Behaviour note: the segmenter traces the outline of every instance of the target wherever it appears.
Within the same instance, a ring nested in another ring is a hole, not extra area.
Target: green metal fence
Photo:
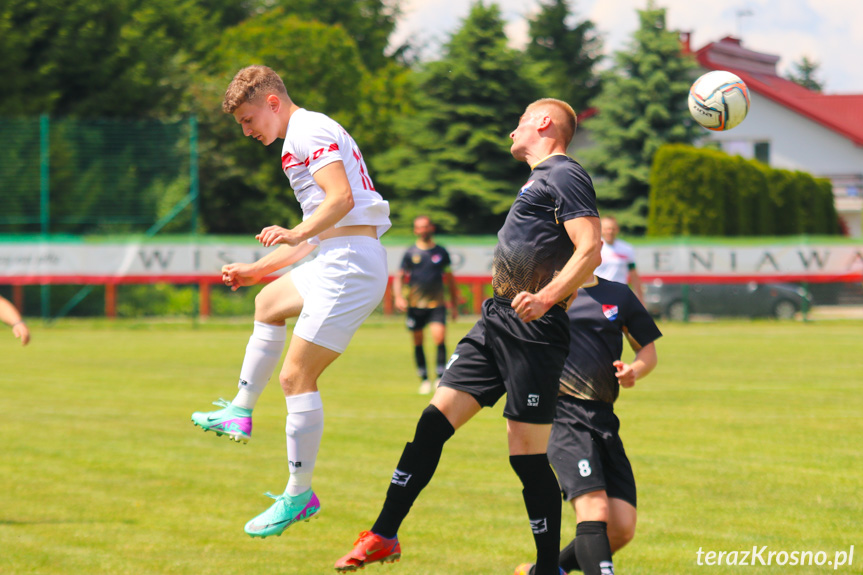
[[[45,115],[38,118],[0,118],[0,234],[86,235],[142,233],[149,238],[162,230],[197,234],[199,209],[198,130],[195,116],[175,122],[139,120],[51,118]],[[55,313],[51,312],[51,285],[42,285],[40,291],[42,318],[63,317],[93,291],[93,285],[81,288]]]
[[[43,116],[39,118],[0,118],[0,234],[36,233],[55,234],[155,233],[164,228],[177,232],[195,232],[198,224],[198,189],[197,124],[194,117],[175,122],[162,122],[150,120],[84,120]]]

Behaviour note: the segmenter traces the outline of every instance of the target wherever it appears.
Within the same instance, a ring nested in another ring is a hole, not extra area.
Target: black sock
[[[438,379],[442,377],[445,370],[447,361],[446,346],[444,343],[437,345],[437,369],[436,371]]]
[[[572,571],[580,571],[581,569],[576,556],[575,547],[575,539],[574,539],[562,549],[559,556],[559,563],[561,568],[568,573]]]
[[[428,375],[425,355],[424,350],[422,345],[417,345],[414,350],[415,356],[415,360],[419,377],[423,380],[428,379]]]
[[[434,405],[429,405],[423,412],[418,422],[413,442],[407,443],[392,478],[381,513],[372,527],[371,531],[386,538],[395,537],[401,524],[421,491],[430,481],[435,471],[441,455],[444,444],[456,431],[443,414]]]
[[[547,454],[510,456],[510,463],[524,486],[523,496],[534,537],[537,553],[535,575],[559,575],[558,560],[560,544],[561,507],[559,486],[547,458]]]
[[[599,521],[584,521],[577,524],[575,543],[575,553],[584,575],[614,575],[610,546],[607,534],[607,523]]]

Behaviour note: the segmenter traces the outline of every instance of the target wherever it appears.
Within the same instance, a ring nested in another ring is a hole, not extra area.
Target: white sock
[[[266,386],[280,359],[286,340],[286,325],[278,326],[255,321],[253,332],[249,339],[240,374],[240,379],[238,385],[239,391],[232,402],[235,406],[248,409],[254,409],[258,399]]]
[[[298,495],[311,488],[312,476],[322,437],[324,420],[322,401],[318,391],[309,393],[286,397],[288,412],[286,420],[287,455],[291,474],[285,492],[289,495]]]

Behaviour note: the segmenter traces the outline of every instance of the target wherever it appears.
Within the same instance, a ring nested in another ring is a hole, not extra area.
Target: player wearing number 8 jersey
[[[287,335],[285,319],[298,317],[279,376],[287,407],[286,432],[289,477],[284,491],[268,509],[247,523],[244,531],[254,537],[278,535],[295,522],[312,519],[321,507],[310,486],[323,431],[323,407],[316,381],[326,367],[343,352],[356,330],[381,301],[387,284],[386,253],[378,238],[390,227],[389,206],[376,191],[357,144],[341,126],[326,115],[305,110],[291,100],[279,75],[266,66],[250,66],[239,71],[226,91],[222,109],[240,123],[244,134],[268,145],[283,137],[282,166],[303,212],[303,221],[291,229],[273,225],[263,228],[256,237],[264,247],[278,247],[254,263],[231,263],[222,268],[223,282],[234,290],[260,282],[266,277],[298,262],[318,247],[317,257],[294,268],[263,288],[255,300],[255,321],[239,376],[239,391],[231,403],[220,399],[221,410],[192,414],[194,424],[244,443],[251,438],[253,408],[281,358]]]
[[[548,451],[549,460],[557,473],[564,499],[571,502],[577,517],[576,537],[560,552],[560,567],[567,572],[581,570],[587,575],[613,575],[612,553],[627,544],[634,535],[636,519],[636,488],[632,469],[619,435],[620,423],[612,408],[622,386],[628,388],[651,371],[657,363],[655,341],[662,335],[649,314],[631,289],[624,284],[594,277],[578,290],[578,296],[567,311],[570,321],[570,349],[560,381],[560,391]],[[620,361],[624,336],[637,354],[630,364]],[[516,575],[533,575],[532,565],[526,564],[516,568]]]

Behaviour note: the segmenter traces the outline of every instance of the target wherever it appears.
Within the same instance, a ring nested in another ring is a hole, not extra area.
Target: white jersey
[[[326,115],[300,108],[291,115],[285,138],[282,153],[282,167],[301,206],[304,220],[310,217],[325,198],[325,193],[315,181],[312,174],[334,161],[342,161],[353,195],[354,207],[335,227],[358,225],[375,225],[379,238],[392,226],[389,217],[389,204],[376,192],[358,146],[345,129]],[[308,243],[319,244],[318,238],[311,238]]]
[[[635,253],[633,247],[629,244],[617,238],[612,246],[603,241],[601,249],[601,256],[602,262],[595,270],[595,275],[604,279],[621,283],[628,284],[629,271],[635,267]]]

